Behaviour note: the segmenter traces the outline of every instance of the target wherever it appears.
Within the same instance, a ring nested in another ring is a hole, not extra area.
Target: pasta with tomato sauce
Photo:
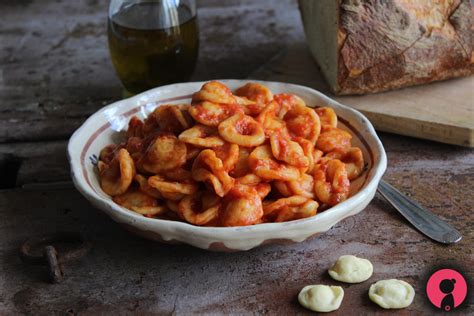
[[[105,146],[99,155],[98,172],[102,189],[119,205],[146,217],[180,221],[200,226],[244,226],[270,222],[289,221],[313,216],[320,210],[336,205],[349,197],[350,183],[363,173],[365,164],[361,150],[351,144],[351,134],[337,127],[337,116],[333,109],[327,107],[311,108],[298,96],[290,94],[274,94],[264,85],[257,83],[249,83],[233,92],[225,85],[216,81],[206,82],[193,96],[191,104],[160,105],[143,121],[135,117],[131,118],[125,139],[122,143]]]

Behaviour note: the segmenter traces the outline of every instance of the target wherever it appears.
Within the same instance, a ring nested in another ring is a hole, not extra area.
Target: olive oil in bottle
[[[164,0],[160,1],[140,1],[132,2],[122,6],[117,12],[109,14],[108,27],[108,39],[111,58],[119,78],[129,94],[135,94],[162,85],[189,80],[196,64],[199,42],[195,9],[182,5],[174,6],[175,0]]]

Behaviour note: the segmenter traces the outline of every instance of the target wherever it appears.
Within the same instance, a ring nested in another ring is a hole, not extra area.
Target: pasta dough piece
[[[312,200],[308,200],[307,202],[302,205],[298,207],[287,207],[281,210],[275,220],[275,222],[281,222],[299,219],[310,217],[316,215],[319,205],[316,201]]]
[[[305,156],[307,157],[308,161],[308,170],[305,172],[313,174],[314,169],[315,165],[317,164],[323,155],[322,151],[315,148],[313,144],[305,138],[298,137],[294,139],[297,143],[299,143],[303,150]]]
[[[360,148],[353,147],[346,151],[334,151],[327,154],[324,156],[333,159],[338,159],[342,161],[345,165],[349,180],[353,180],[357,178],[361,174],[365,167],[363,154]]]
[[[222,146],[226,143],[217,135],[216,136],[212,128],[202,125],[195,125],[195,126],[182,132],[178,137],[180,141],[193,145],[200,147],[209,147]]]
[[[305,172],[308,168],[309,164],[308,158],[304,154],[302,147],[296,142],[291,140],[289,137],[285,137],[283,133],[279,132],[275,132],[270,138],[270,143],[272,152],[274,157],[279,160],[285,162],[298,168],[304,169]]]
[[[164,179],[162,176],[156,175],[150,177],[148,180],[148,185],[157,190],[162,194],[165,193],[173,193],[182,194],[186,195],[193,194],[198,190],[198,186],[195,182],[191,181],[182,181],[184,182],[171,181]]]
[[[140,214],[147,216],[153,216],[161,214],[167,211],[167,208],[162,205],[160,205],[156,199],[141,191],[136,189],[129,190],[123,194],[113,197],[113,201],[119,205],[126,208],[134,211]]]
[[[228,196],[226,196],[225,208],[223,209],[222,220],[223,226],[231,227],[232,226],[246,226],[258,223],[263,215],[262,203],[260,195],[254,187],[238,184],[230,191]]]
[[[296,180],[290,181],[274,181],[273,183],[275,187],[283,196],[288,197],[294,195],[298,195],[307,197],[311,199],[315,199],[314,188],[314,180],[312,176],[307,174],[302,174],[300,178]]]
[[[289,197],[293,195],[293,193],[290,189],[287,181],[273,181],[272,183],[279,193],[285,197]]]
[[[148,146],[147,145],[143,139],[138,137],[131,137],[129,138],[128,138],[124,148],[127,150],[134,161],[138,161],[142,158],[145,151],[145,146]]]
[[[134,116],[130,119],[126,133],[127,138],[134,137],[143,137],[143,129],[144,123],[136,116]]]
[[[227,86],[222,83],[215,81],[211,81],[204,84],[201,88],[202,89],[194,94],[192,99],[193,103],[201,101],[207,101],[215,103],[230,104],[235,104],[236,102],[235,98],[232,94],[231,90]]]
[[[239,88],[235,91],[235,95],[245,97],[250,100],[257,102],[261,104],[267,104],[273,100],[273,95],[271,91],[267,87],[263,85],[258,83],[253,83],[251,82]],[[254,114],[256,113],[251,113]]]
[[[283,118],[286,123],[288,130],[293,137],[302,137],[310,141],[315,145],[320,134],[321,129],[321,125],[319,117],[316,112],[303,104],[301,105],[295,106],[288,111]]]
[[[292,166],[287,165],[283,163],[279,163],[274,160],[273,157],[270,146],[268,145],[261,145],[263,146],[256,147],[248,157],[248,163],[250,168],[256,175],[265,180],[280,180],[287,181],[296,180],[300,177],[300,173],[298,169]]]
[[[399,309],[404,308],[410,305],[413,301],[415,294],[413,287],[408,283],[402,280],[392,279],[387,280],[381,280],[371,285],[369,292],[369,298],[375,303],[381,307],[385,309]]]
[[[186,181],[191,181],[192,179],[192,175],[191,171],[189,171],[183,168],[177,168],[162,173],[165,177],[165,178],[169,180],[181,182]]]
[[[254,148],[242,147],[244,146],[239,146],[238,160],[234,166],[234,168],[230,171],[230,175],[234,177],[241,177],[246,175],[252,172],[248,164],[248,158],[253,149]]]
[[[191,127],[192,121],[187,114],[187,105],[161,105],[155,109],[153,113],[148,118],[154,118],[161,131],[165,132],[180,133],[185,130]]]
[[[346,131],[338,128],[329,128],[320,134],[316,144],[317,148],[321,150],[326,153],[337,150],[343,151],[347,150],[351,147],[351,143],[352,135]]]
[[[273,95],[271,91],[266,87],[258,83],[248,83],[235,91],[235,95],[245,98],[254,102],[247,104],[243,105],[244,112],[248,115],[258,115],[263,109],[267,104],[273,100]]]
[[[305,196],[311,199],[315,199],[314,188],[314,180],[312,176],[307,174],[302,174],[300,179],[299,179],[295,181],[289,181],[288,184],[289,189],[296,195],[300,195]]]
[[[280,211],[288,207],[300,207],[304,204],[309,201],[309,199],[303,196],[295,196],[297,195],[286,198],[281,198],[277,200],[272,202],[268,201],[265,204],[263,208],[264,210],[264,214],[267,215],[274,213],[276,211]]]
[[[257,121],[260,123],[263,128],[266,137],[270,137],[274,132],[279,131],[288,134],[288,132],[284,121],[280,118],[279,118],[278,114],[281,109],[280,105],[276,101],[272,101],[261,111],[257,117]]]
[[[279,94],[274,95],[274,99],[277,104],[278,104],[278,108],[276,113],[279,118],[283,119],[287,112],[294,108],[299,107],[306,107],[306,105],[304,101],[299,97],[293,94],[281,93]]]
[[[337,127],[337,122],[338,122],[336,113],[335,112],[332,108],[328,107],[319,107],[321,108],[316,108],[315,110],[318,115],[320,119],[322,131]]]
[[[243,114],[235,114],[218,125],[218,130],[219,134],[223,139],[227,141],[241,146],[245,146],[249,147],[261,145],[265,140],[265,136],[264,131],[261,125],[251,117]]]
[[[195,146],[191,144],[186,144],[187,149],[186,158],[186,162],[189,162],[190,160],[194,160],[197,156],[202,150],[202,148]]]
[[[217,127],[220,123],[233,115],[237,113],[243,113],[243,111],[238,104],[220,104],[204,101],[199,103],[193,104],[188,111],[192,118],[201,124],[208,126],[213,126]]]
[[[218,147],[214,147],[213,149],[217,157],[218,158],[222,161],[224,169],[228,172],[228,171],[232,170],[239,159],[239,146],[235,144],[227,143],[222,146]]]
[[[178,207],[179,214],[188,222],[199,226],[204,225],[217,218],[220,206],[220,199],[213,199],[212,203],[203,203],[205,193],[199,192],[194,195],[190,195],[186,196],[179,202]],[[211,205],[204,205],[209,204]]]
[[[246,175],[236,179],[236,182],[240,183],[238,184],[249,185],[256,185],[262,182],[262,179],[260,178],[256,175],[252,173],[250,173]]]
[[[139,185],[140,190],[150,196],[156,199],[160,199],[163,197],[162,196],[159,191],[152,187],[148,184],[148,179],[142,175],[138,174],[137,174],[134,179]]]
[[[298,296],[298,300],[301,305],[310,310],[318,312],[329,312],[337,310],[340,306],[342,302],[344,296],[344,292],[342,287],[338,286],[316,285],[310,285],[304,287],[300,292]]]
[[[229,176],[228,172],[225,170],[224,165],[221,160],[217,157],[215,152],[210,149],[206,149],[201,152],[195,160],[192,167],[192,171],[193,179],[197,181],[206,182],[211,185],[215,192],[218,196],[222,197],[227,194],[234,184],[235,179]]]
[[[324,203],[333,206],[347,199],[350,192],[350,182],[347,176],[347,172],[345,168],[345,164],[336,159],[328,160],[316,165],[314,176],[314,188],[317,198]]]
[[[156,136],[148,147],[145,155],[141,161],[139,162],[144,170],[149,173],[158,173],[180,167],[186,162],[186,151],[187,149],[185,143],[179,141],[177,137],[171,134],[169,135],[165,134]]]
[[[100,176],[100,182],[102,190],[109,195],[114,196],[125,193],[130,186],[136,173],[134,162],[127,150],[123,149],[120,149],[110,163],[111,164],[106,164],[101,161],[100,160],[98,165]]]
[[[339,258],[332,267],[328,271],[329,275],[334,279],[338,281],[349,283],[359,283],[365,281],[371,277],[373,272],[373,265],[369,260],[361,258],[351,255],[344,255]]]

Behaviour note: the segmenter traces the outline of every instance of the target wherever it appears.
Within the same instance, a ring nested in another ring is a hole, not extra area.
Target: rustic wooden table
[[[68,137],[91,114],[102,106],[121,97],[121,87],[109,60],[106,41],[106,1],[90,0],[73,1],[49,0],[5,0],[0,2],[0,147],[0,259],[0,314],[149,313],[248,313],[291,314],[308,312],[297,304],[296,295],[304,285],[318,283],[337,284],[328,277],[326,270],[341,254],[354,254],[371,259],[375,267],[375,274],[368,282],[344,287],[345,299],[338,313],[342,315],[380,313],[385,312],[368,300],[367,291],[371,283],[379,279],[401,278],[414,285],[416,292],[415,302],[403,314],[430,314],[434,312],[424,294],[424,287],[428,273],[439,266],[458,267],[471,279],[473,275],[474,152],[468,149],[387,134],[380,134],[390,161],[384,178],[460,229],[464,239],[454,246],[442,246],[431,241],[414,230],[378,195],[362,213],[341,222],[326,233],[312,240],[289,246],[268,246],[241,253],[212,253],[185,246],[167,246],[145,240],[131,235],[89,205],[79,193],[71,188],[59,189],[45,183],[70,180],[65,150]],[[291,0],[273,1],[233,0],[229,1],[201,0],[199,4],[199,20],[201,31],[201,50],[194,80],[221,78],[245,78],[284,48],[305,41],[296,2]],[[87,233],[95,243],[91,252],[81,260],[67,265],[65,282],[55,285],[47,284],[45,268],[22,263],[18,255],[18,247],[25,238],[38,236],[61,230],[78,230]],[[472,312],[472,305],[465,303],[461,313]]]

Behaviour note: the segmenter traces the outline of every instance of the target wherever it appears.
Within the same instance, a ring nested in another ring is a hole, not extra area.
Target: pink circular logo
[[[442,269],[435,272],[429,279],[426,288],[427,296],[433,305],[445,311],[451,311],[460,305],[465,299],[467,295],[467,284],[465,278],[460,273],[455,270],[449,269]]]

